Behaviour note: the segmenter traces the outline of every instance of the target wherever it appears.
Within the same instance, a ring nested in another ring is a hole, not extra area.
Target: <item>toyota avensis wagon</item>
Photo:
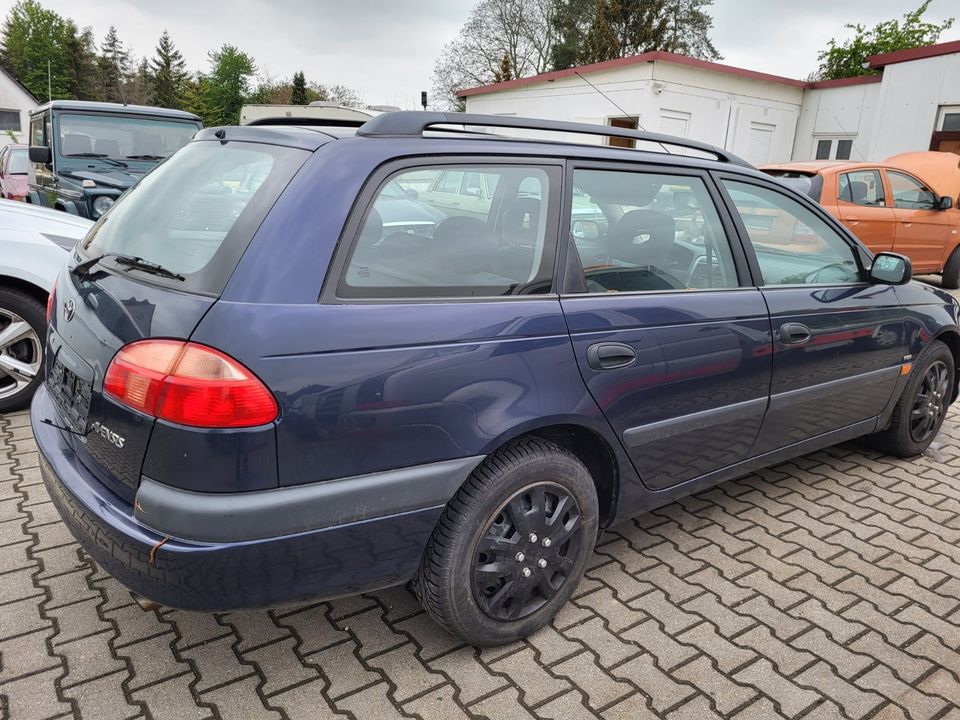
[[[503,643],[530,633],[556,614],[580,580],[600,529],[710,485],[824,446],[872,433],[889,453],[912,456],[928,447],[957,393],[958,303],[939,290],[911,283],[909,262],[895,254],[872,254],[815,203],[719,149],[685,140],[614,128],[509,118],[398,112],[377,117],[358,128],[233,127],[205,131],[134,187],[94,226],[67,261],[51,296],[46,379],[31,408],[45,482],[66,524],[93,558],[133,591],[166,605],[202,611],[267,606],[371,590],[410,581],[429,612],[443,627],[477,645]],[[682,154],[448,131],[453,123],[617,136],[680,148]],[[429,203],[437,192],[445,193],[442,209]]]

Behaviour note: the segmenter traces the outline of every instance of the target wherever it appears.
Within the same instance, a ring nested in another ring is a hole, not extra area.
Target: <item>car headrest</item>
[[[498,247],[496,241],[487,224],[478,219],[464,216],[451,216],[440,222],[434,232],[432,244],[435,261],[447,269],[456,273],[469,274],[492,271],[496,259]]]
[[[508,203],[502,217],[502,234],[505,244],[517,244],[527,246],[534,246],[539,232],[539,226],[542,201],[538,198],[524,197],[517,197]]]
[[[66,134],[62,136],[61,151],[63,155],[68,155],[88,153],[92,152],[92,146],[90,137],[86,135],[76,134]]]
[[[849,188],[851,196],[853,202],[861,202],[866,199],[868,191],[868,187],[866,183],[861,181],[851,181],[849,184]]]
[[[646,265],[658,264],[664,251],[668,254],[674,244],[676,225],[673,218],[663,212],[641,209],[630,211],[623,215],[610,232],[608,238],[608,249],[611,256],[622,261]],[[642,243],[634,242],[641,234],[650,236]],[[642,257],[645,262],[637,262]]]
[[[375,207],[371,207],[361,228],[358,238],[357,245],[361,247],[368,248],[381,240],[383,229],[383,224],[381,216]]]
[[[112,158],[118,158],[120,154],[120,148],[118,140],[108,139],[96,139],[94,145],[94,152],[105,155]]]

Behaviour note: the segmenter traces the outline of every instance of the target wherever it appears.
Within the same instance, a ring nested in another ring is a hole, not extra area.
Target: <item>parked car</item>
[[[46,332],[45,309],[49,293],[70,249],[93,226],[90,221],[18,202],[0,199],[0,413],[27,407],[36,389],[42,383],[44,360],[44,339]]]
[[[764,166],[762,169],[815,199],[844,224],[873,252],[893,250],[910,258],[916,273],[942,273],[944,288],[957,289],[960,283],[960,156],[944,151],[900,154],[881,163],[853,163],[841,161],[798,162]]]
[[[94,220],[100,217],[118,197],[160,162],[186,144],[202,125],[200,118],[184,111],[142,106],[80,101],[55,100],[30,111],[30,140],[29,157],[33,168],[26,200],[31,203],[60,210]]]
[[[27,193],[27,179],[29,166],[28,149],[25,145],[12,144],[4,147],[0,152],[0,198],[18,201],[23,200]]]
[[[49,368],[30,412],[45,483],[65,523],[96,562],[137,593],[165,605],[207,611],[294,603],[412,582],[423,604],[440,626],[478,646],[510,642],[544,626],[569,598],[585,570],[600,529],[726,479],[839,442],[867,435],[893,455],[912,456],[929,447],[957,393],[960,304],[941,290],[910,282],[910,261],[893,253],[872,254],[820,206],[720,148],[619,128],[491,116],[398,112],[380,116],[357,128],[236,127],[207,130],[128,192],[70,255],[56,285],[48,337]],[[450,214],[427,236],[385,228],[379,207],[382,196],[427,171],[479,174],[494,191],[486,216]],[[715,158],[434,130],[450,123],[654,139]],[[222,204],[196,200],[206,189],[259,163],[271,168],[260,184]],[[600,208],[607,224],[587,239],[572,232],[575,192]],[[777,215],[761,235],[744,218],[757,206]],[[784,243],[800,225],[819,239],[814,245]]]

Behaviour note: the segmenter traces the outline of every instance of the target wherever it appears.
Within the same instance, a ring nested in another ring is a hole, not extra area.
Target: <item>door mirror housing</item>
[[[46,146],[30,146],[28,152],[29,160],[34,163],[45,164],[50,164],[52,161],[52,156],[51,149]]]
[[[953,198],[948,196],[940,197],[935,206],[937,210],[941,211],[950,210],[953,206]]]
[[[912,265],[910,259],[902,255],[888,252],[881,252],[875,256],[869,275],[871,284],[901,285],[909,282],[912,276]]]
[[[481,189],[477,187],[467,187],[465,190],[465,195],[475,198],[480,198],[482,195]]]

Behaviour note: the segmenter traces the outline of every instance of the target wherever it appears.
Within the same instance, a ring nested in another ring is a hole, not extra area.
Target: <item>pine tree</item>
[[[184,83],[187,77],[185,62],[181,53],[174,45],[169,34],[165,29],[157,44],[155,57],[149,62],[149,71],[152,88],[152,103],[160,107],[179,109],[182,107]]]
[[[291,104],[298,105],[306,105],[308,101],[307,96],[307,88],[304,73],[300,71],[294,74],[292,82]]]
[[[713,20],[707,11],[713,0],[668,0],[666,12],[668,26],[663,50],[710,61],[722,60],[722,56],[711,41],[709,34],[713,27]]]
[[[75,99],[96,101],[101,100],[96,49],[93,31],[89,26],[80,31],[72,20],[67,20],[66,25],[65,50],[67,58],[66,71],[68,95]]]
[[[124,93],[124,85],[130,74],[130,59],[129,52],[119,38],[115,27],[111,25],[100,47],[99,65],[103,100],[107,102],[125,102]]]
[[[501,61],[499,69],[494,74],[494,82],[504,82],[513,79],[512,66],[509,55],[505,54]]]

